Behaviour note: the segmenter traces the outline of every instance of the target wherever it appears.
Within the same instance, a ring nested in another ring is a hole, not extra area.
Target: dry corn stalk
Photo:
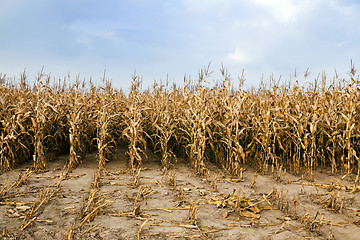
[[[197,205],[192,200],[191,199],[189,204],[190,204],[188,216],[188,221],[189,219],[190,224],[196,226],[197,224],[196,216],[198,209]]]
[[[360,170],[360,130],[358,105],[360,101],[359,77],[352,74],[348,80],[335,78],[327,82],[325,74],[320,75],[312,84],[301,86],[297,83],[281,85],[271,77],[268,85],[264,82],[256,89],[242,90],[241,86],[237,89],[231,84],[230,77],[225,68],[221,68],[222,80],[210,87],[206,80],[210,74],[209,67],[199,71],[198,80],[186,79],[183,87],[157,85],[145,91],[141,89],[141,78],[134,76],[131,90],[127,95],[113,89],[110,82],[104,78],[103,87],[96,87],[90,84],[90,91],[77,80],[73,86],[67,87],[66,83],[50,83],[51,77],[41,71],[33,88],[26,82],[26,74],[22,74],[19,86],[1,76],[0,85],[0,172],[7,171],[17,164],[33,156],[35,170],[40,171],[46,168],[46,163],[51,157],[53,152],[60,153],[70,152],[69,163],[69,170],[82,162],[86,152],[97,148],[99,155],[99,169],[103,170],[107,160],[122,136],[128,145],[127,155],[134,174],[140,168],[147,141],[160,155],[164,172],[168,171],[174,164],[177,155],[185,155],[192,164],[197,173],[207,175],[206,161],[211,160],[233,175],[241,175],[241,164],[254,164],[265,174],[270,166],[277,170],[282,169],[299,174],[312,174],[313,170],[320,167],[330,166],[334,174],[340,171],[345,174],[359,174]],[[91,141],[96,137],[98,142]]]
[[[81,228],[85,223],[93,221],[96,215],[97,215],[106,208],[112,205],[113,202],[106,200],[106,196],[97,196],[97,194],[99,190],[98,189],[90,188],[89,190],[87,199],[84,198],[80,212],[80,222],[79,227]]]
[[[125,110],[123,114],[123,119],[124,129],[122,133],[122,137],[128,141],[128,147],[127,154],[129,158],[131,170],[135,175],[136,171],[135,170],[141,167],[142,159],[141,154],[146,147],[146,142],[143,135],[144,133],[142,125],[143,118],[142,115],[143,107],[145,107],[141,105],[141,95],[139,94],[141,82],[138,76],[134,75],[131,89],[128,100],[128,105]]]
[[[73,86],[69,100],[71,102],[69,108],[69,112],[67,115],[67,121],[69,125],[69,135],[70,153],[67,174],[69,174],[72,168],[82,164],[82,163],[87,151],[86,145],[88,141],[86,131],[88,128],[87,126],[89,121],[93,121],[94,119],[89,118],[88,109],[91,107],[89,101],[85,101],[87,100],[75,86]]]
[[[21,228],[23,230],[34,223],[40,213],[41,210],[43,206],[44,205],[56,194],[60,191],[60,188],[57,188],[51,192],[50,187],[48,187],[45,193],[44,189],[45,191],[45,188],[41,188],[43,189],[41,190],[39,200],[33,204],[33,205],[27,212],[23,221]]]

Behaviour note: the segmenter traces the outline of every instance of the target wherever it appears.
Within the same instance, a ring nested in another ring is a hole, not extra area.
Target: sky
[[[0,73],[18,78],[25,69],[29,80],[33,80],[43,66],[45,72],[56,78],[62,78],[69,75],[73,80],[77,76],[87,79],[100,80],[106,69],[106,75],[116,88],[129,89],[134,72],[142,77],[144,87],[151,86],[154,81],[167,80],[182,84],[185,73],[187,78],[196,79],[199,70],[210,63],[210,70],[214,72],[209,80],[221,80],[219,70],[223,64],[228,71],[234,84],[244,69],[246,86],[258,86],[262,77],[265,82],[269,81],[271,73],[275,79],[287,80],[297,70],[299,81],[306,81],[302,77],[308,68],[310,73],[307,81],[313,81],[324,70],[329,78],[335,75],[335,68],[340,76],[348,77],[351,59],[355,65],[360,64],[360,0],[175,0],[105,0],[101,1],[89,0],[0,0]]]

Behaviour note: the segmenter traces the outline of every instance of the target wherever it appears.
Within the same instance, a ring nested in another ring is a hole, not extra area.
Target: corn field
[[[94,151],[98,152],[99,175],[106,170],[106,162],[117,160],[113,157],[118,145],[126,146],[127,151],[128,165],[135,177],[141,166],[147,148],[151,149],[158,157],[164,172],[170,171],[175,164],[177,156],[185,157],[197,174],[208,176],[207,162],[213,162],[220,168],[236,176],[241,174],[241,166],[245,164],[255,166],[261,173],[265,174],[276,169],[285,169],[294,174],[311,174],[314,169],[329,168],[333,174],[339,173],[360,175],[360,78],[351,73],[348,79],[326,78],[325,74],[320,75],[310,84],[301,85],[296,82],[279,84],[274,81],[249,90],[243,90],[243,78],[238,87],[232,84],[229,75],[225,69],[221,68],[222,78],[212,87],[206,81],[210,76],[210,71],[206,68],[200,71],[197,80],[185,79],[183,86],[155,83],[153,87],[143,90],[140,76],[133,76],[131,89],[128,94],[113,88],[104,75],[102,87],[76,79],[75,83],[66,83],[67,78],[60,82],[52,81],[51,77],[41,72],[32,86],[28,81],[25,73],[21,75],[18,83],[0,74],[0,173],[5,172],[24,162],[32,161],[34,170],[40,172],[46,170],[48,162],[60,155],[68,154],[67,171],[68,175],[77,166],[86,164],[85,158],[86,154]]]

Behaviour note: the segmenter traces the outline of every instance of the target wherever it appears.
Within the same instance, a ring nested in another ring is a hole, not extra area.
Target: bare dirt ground
[[[206,163],[210,170],[210,177],[206,179],[195,174],[191,167],[183,160],[179,159],[171,173],[163,176],[159,160],[150,153],[144,161],[136,183],[128,168],[124,149],[119,149],[116,160],[108,162],[106,167],[108,172],[101,177],[101,184],[97,190],[90,190],[97,169],[96,154],[89,154],[83,165],[75,169],[68,178],[60,178],[67,156],[63,156],[48,164],[49,171],[38,173],[30,172],[31,162],[0,176],[0,234],[3,239],[270,239],[360,239],[360,223],[358,213],[360,209],[360,193],[351,176],[332,176],[326,171],[313,173],[315,181],[308,181],[300,176],[294,176],[278,169],[273,174],[261,175],[249,166],[243,166],[243,177],[235,179],[211,163]]]

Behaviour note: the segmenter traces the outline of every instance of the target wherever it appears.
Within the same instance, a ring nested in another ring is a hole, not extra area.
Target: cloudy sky
[[[37,72],[44,66],[45,71],[59,78],[69,74],[73,78],[79,74],[83,78],[99,79],[106,68],[108,78],[112,79],[114,86],[125,89],[129,87],[132,75],[134,71],[143,76],[144,86],[150,86],[154,80],[166,79],[168,74],[170,80],[181,84],[185,73],[195,79],[199,69],[211,63],[211,70],[215,72],[212,78],[218,78],[218,74],[222,62],[235,81],[244,68],[247,85],[256,85],[263,74],[265,82],[271,73],[276,77],[288,78],[295,70],[302,75],[308,67],[311,73],[310,78],[314,79],[319,72],[325,71],[329,77],[334,76],[334,67],[344,78],[349,70],[351,58],[355,65],[360,64],[360,0],[185,0],[105,0],[101,1],[89,0],[0,0],[0,72],[9,76],[18,76],[25,68],[30,79],[34,79]]]

